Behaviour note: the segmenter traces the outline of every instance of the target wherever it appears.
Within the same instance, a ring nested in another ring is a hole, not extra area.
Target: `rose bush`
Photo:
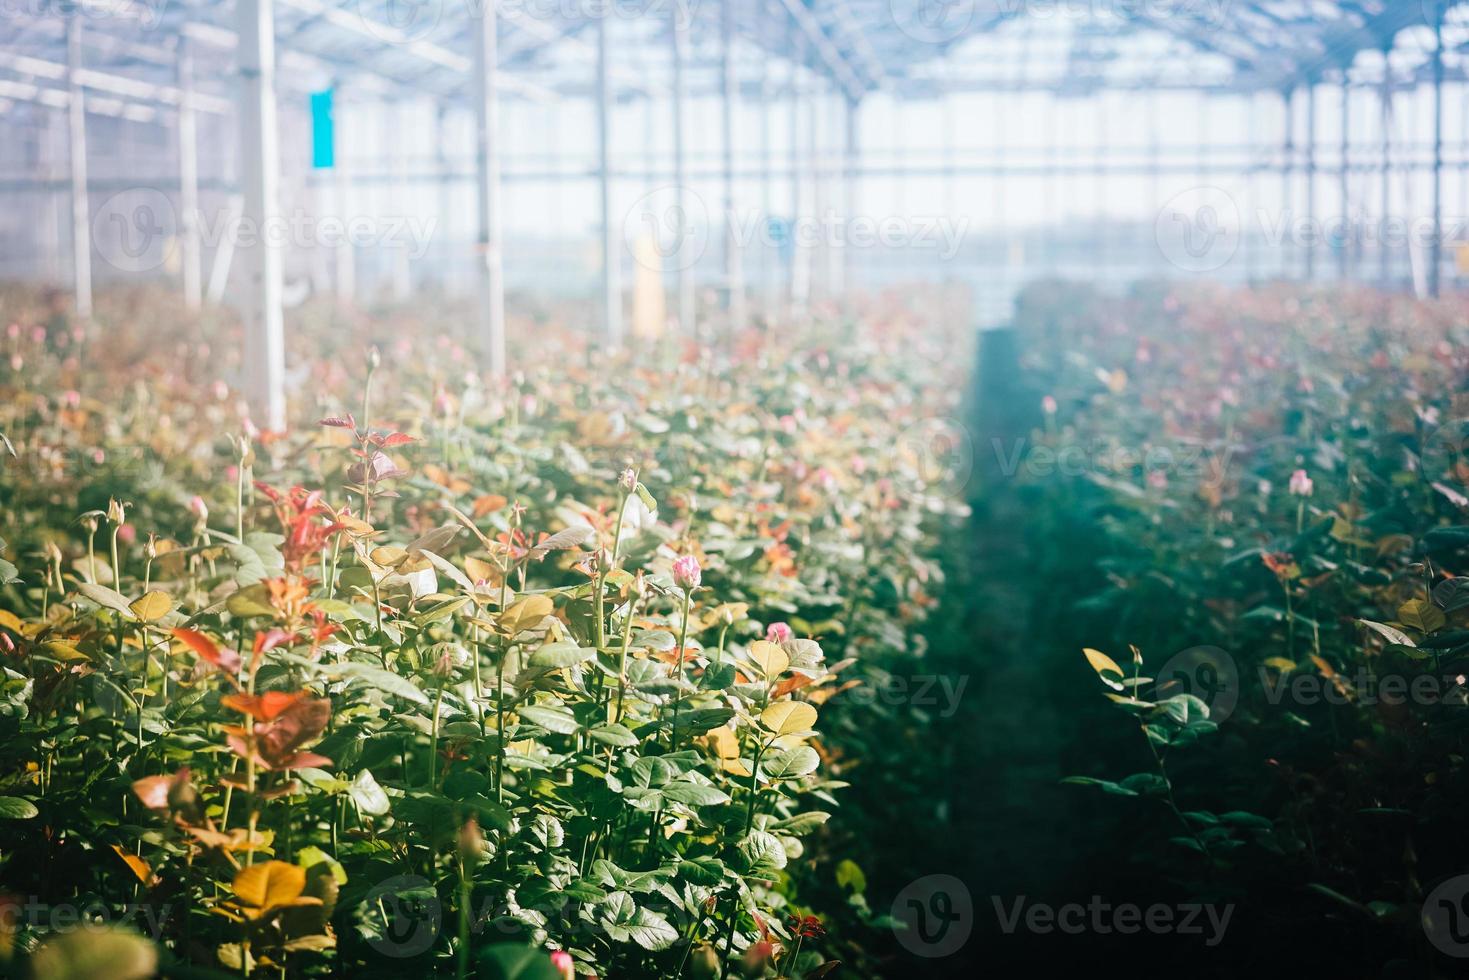
[[[933,456],[932,423],[954,413],[953,385],[896,314],[860,329],[816,326],[793,339],[750,330],[722,356],[672,342],[583,368],[524,346],[521,375],[494,383],[471,371],[460,341],[417,324],[365,358],[303,316],[291,430],[264,433],[250,422],[210,351],[234,349],[228,322],[196,324],[160,298],[127,294],[99,305],[106,340],[39,318],[14,296],[0,411],[4,436],[0,723],[0,886],[50,905],[165,908],[156,937],[168,969],[505,976],[817,975],[864,955],[863,923],[874,924],[846,838],[826,824],[878,716],[847,694],[923,648],[918,631],[943,583],[936,544],[963,512],[954,489],[964,467]],[[26,918],[6,918],[6,949],[31,950],[49,931]],[[385,329],[365,320],[346,334]]]
[[[1450,962],[1432,933],[1424,944],[1425,899],[1439,883],[1463,872],[1469,857],[1455,828],[1466,787],[1464,674],[1468,673],[1469,460],[1464,447],[1469,354],[1461,299],[1429,304],[1367,292],[1192,287],[1143,289],[1123,299],[1036,288],[1019,304],[1024,374],[1036,421],[1024,445],[1005,447],[1006,488],[1020,494],[1034,522],[1033,569],[1040,581],[1063,583],[1028,637],[1058,654],[1044,667],[1067,682],[1054,692],[1071,781],[1108,801],[1089,829],[1093,867],[1111,860],[1122,877],[1147,867],[1150,880],[1249,907],[1235,950],[1287,949],[1305,916],[1324,959],[1377,975],[1395,961]]]

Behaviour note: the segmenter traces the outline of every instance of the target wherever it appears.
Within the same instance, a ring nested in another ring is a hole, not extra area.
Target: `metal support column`
[[[1384,289],[1388,286],[1391,276],[1391,250],[1389,245],[1391,145],[1392,82],[1388,62],[1389,52],[1383,51],[1384,71],[1380,92],[1381,164],[1381,200],[1376,239],[1378,244],[1380,268],[1379,272],[1380,284]]]
[[[1347,67],[1343,67],[1341,85],[1340,145],[1339,196],[1339,220],[1342,236],[1338,258],[1339,280],[1346,281],[1351,278],[1352,256],[1356,234],[1350,214],[1350,87]]]
[[[728,329],[737,330],[744,326],[746,318],[742,257],[738,234],[734,165],[735,145],[735,117],[738,99],[738,76],[734,50],[735,32],[735,6],[732,0],[723,0],[721,14],[722,90],[722,161],[725,246],[726,309],[729,315]]]
[[[845,108],[843,175],[845,223],[848,230],[844,243],[843,295],[853,297],[858,279],[856,273],[856,251],[852,244],[852,230],[854,222],[859,219],[860,199],[858,188],[858,174],[860,162],[860,102],[853,98],[843,99]],[[952,187],[952,157],[949,162],[949,182]],[[947,144],[952,149],[952,133]],[[852,299],[847,299],[850,308]]]
[[[85,115],[85,99],[79,77],[82,67],[81,35],[84,17],[80,11],[74,11],[67,21],[67,51],[68,119],[73,268],[74,304],[77,317],[91,317],[92,309],[91,235],[89,210]]]
[[[1315,195],[1316,159],[1315,155],[1316,135],[1316,84],[1313,78],[1306,83],[1306,119],[1304,171],[1305,175],[1305,187],[1303,217],[1307,220],[1305,227],[1311,228],[1316,214]],[[1317,245],[1314,235],[1308,231],[1305,242],[1305,263],[1304,276],[1307,281],[1314,280]]]
[[[599,205],[602,246],[603,342],[610,348],[621,347],[623,336],[619,235],[612,221],[610,143],[611,88],[609,67],[608,16],[596,18],[597,59],[596,89]]]
[[[1286,89],[1281,92],[1284,110],[1283,135],[1283,150],[1281,174],[1282,181],[1281,202],[1281,220],[1288,222],[1294,219],[1291,210],[1293,167],[1295,150],[1294,143],[1294,89]],[[1284,275],[1289,267],[1286,255],[1282,252],[1280,274]]]
[[[183,292],[188,309],[198,309],[202,300],[202,272],[199,230],[199,205],[196,112],[193,103],[194,79],[191,43],[187,35],[179,38],[177,67],[178,81],[181,94],[179,106],[177,131],[179,176],[179,206],[178,225]]]
[[[243,203],[242,226],[256,231],[253,242],[239,245],[245,275],[246,316],[244,338],[245,389],[256,425],[278,431],[285,427],[284,356],[282,296],[282,255],[273,230],[280,220],[278,194],[279,166],[275,87],[275,42],[272,0],[237,0],[238,60],[243,87],[240,138]]]
[[[1443,89],[1444,73],[1443,54],[1444,50],[1443,31],[1444,8],[1442,0],[1434,0],[1433,11],[1435,40],[1432,52],[1433,108],[1432,205],[1432,233],[1428,261],[1428,294],[1436,299],[1440,293],[1442,254],[1442,181],[1443,159]]]
[[[689,246],[688,214],[691,190],[687,170],[686,123],[686,71],[688,27],[681,5],[672,5],[671,35],[673,66],[672,110],[673,114],[673,157],[675,180],[675,245],[678,257],[676,275],[677,305],[679,329],[686,336],[697,337],[699,332],[693,263],[697,260],[683,253]]]
[[[484,5],[483,15],[473,22],[474,101],[476,120],[475,156],[477,181],[477,216],[476,260],[480,339],[488,372],[496,378],[504,375],[506,368],[506,349],[501,200],[501,180],[498,89],[498,21],[496,3],[492,0]]]
[[[334,147],[333,152],[333,201],[339,219],[345,227],[350,220],[351,174],[344,136],[348,129],[344,88],[340,80],[333,84]],[[356,303],[356,249],[351,235],[344,235],[334,250],[334,298],[338,310],[350,311]]]
[[[810,287],[809,268],[799,232],[803,219],[804,197],[804,173],[802,167],[801,85],[800,71],[804,67],[808,49],[803,35],[799,35],[797,43],[796,53],[792,62],[789,82],[790,124],[789,136],[791,199],[791,220],[787,233],[790,267],[790,308],[793,317],[804,312],[809,301]]]

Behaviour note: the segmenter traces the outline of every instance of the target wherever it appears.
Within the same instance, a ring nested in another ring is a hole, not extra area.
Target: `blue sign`
[[[331,169],[334,165],[333,89],[310,93],[310,101],[312,124],[312,167],[318,169]]]

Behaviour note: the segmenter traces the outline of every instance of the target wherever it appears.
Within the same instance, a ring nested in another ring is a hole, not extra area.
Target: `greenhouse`
[[[1457,822],[1469,800],[1469,334],[1469,5],[1446,0],[8,0],[0,10],[0,976],[49,980],[470,976],[494,980],[1012,976],[1106,967],[1211,977],[1321,973],[1424,980],[1460,975],[1469,956],[1469,852]]]

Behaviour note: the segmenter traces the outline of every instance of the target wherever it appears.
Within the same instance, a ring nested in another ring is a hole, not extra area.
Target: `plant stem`
[[[684,590],[684,596],[679,643],[676,654],[674,671],[675,675],[675,696],[673,718],[670,734],[670,751],[676,750],[677,729],[682,699],[683,677],[683,665],[686,654],[686,644],[692,589]]]

